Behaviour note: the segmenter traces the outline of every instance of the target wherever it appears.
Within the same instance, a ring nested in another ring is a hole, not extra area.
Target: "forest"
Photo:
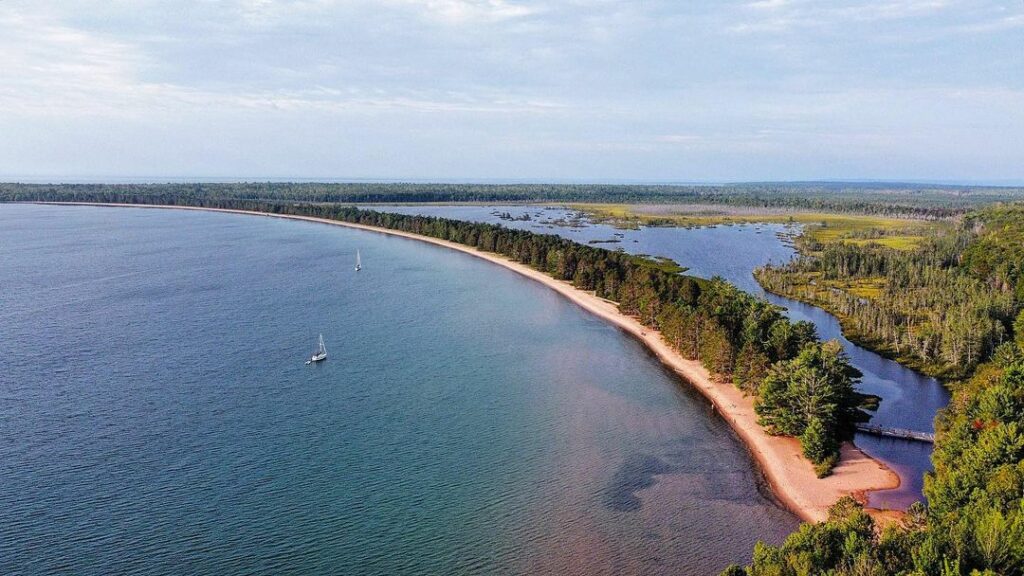
[[[926,504],[915,505],[902,522],[882,528],[852,499],[835,504],[826,523],[803,525],[779,547],[758,544],[750,567],[732,566],[722,574],[792,576],[808,574],[859,575],[1021,576],[1024,572],[1024,205],[987,206],[965,216],[954,230],[936,235],[912,251],[895,250],[871,243],[826,245],[788,265],[760,270],[757,278],[770,290],[808,300],[834,310],[860,337],[904,359],[908,354],[918,365],[947,378],[954,398],[936,420],[936,440],[932,459],[934,471],[925,477]]]
[[[1024,305],[1024,206],[993,206],[968,214],[956,228],[925,239],[913,250],[896,250],[871,241],[863,244],[832,242],[787,264],[760,268],[755,275],[767,290],[824,307],[839,317],[849,337],[932,375],[948,379],[966,377],[1012,335],[1012,323]]]
[[[381,203],[421,202],[504,202],[513,203],[578,202],[624,204],[700,204],[851,213],[918,218],[949,218],[991,203],[1021,199],[1024,189],[1003,187],[976,187],[887,183],[755,183],[712,185],[540,184],[397,183],[249,182],[242,183],[92,184],[0,184],[0,199],[76,200],[168,204],[185,201],[195,203],[218,199],[266,200],[293,202]]]
[[[880,528],[855,500],[847,498],[834,505],[826,523],[804,524],[779,547],[758,543],[750,567],[730,566],[722,576],[799,576],[813,574],[863,576],[907,575],[912,576],[1021,576],[1024,572],[1024,313],[1017,320],[1016,340],[1008,341],[993,360],[980,366],[972,378],[956,387],[951,403],[937,421],[937,437],[932,458],[935,470],[924,478],[927,505],[915,504],[903,521]]]

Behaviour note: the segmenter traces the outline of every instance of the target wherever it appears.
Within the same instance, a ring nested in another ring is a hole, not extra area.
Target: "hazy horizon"
[[[1023,184],[1024,54],[1020,49],[1024,4],[979,0],[899,0],[850,2],[841,6],[798,0],[598,2],[514,0],[233,0],[33,2],[10,0],[0,3],[0,61],[5,72],[0,107],[0,180],[232,180],[693,183],[860,181],[1012,185]]]
[[[83,184],[235,184],[257,183],[350,184],[421,184],[510,185],[561,185],[668,186],[720,186],[724,187],[756,185],[803,186],[810,185],[839,186],[846,185],[883,188],[887,186],[922,187],[1018,188],[1024,187],[1024,180],[988,181],[951,181],[844,179],[817,180],[680,181],[662,180],[604,179],[600,180],[578,179],[440,178],[357,178],[252,177],[154,176],[99,176],[85,177],[63,176],[0,176],[0,184],[38,184],[42,185]]]

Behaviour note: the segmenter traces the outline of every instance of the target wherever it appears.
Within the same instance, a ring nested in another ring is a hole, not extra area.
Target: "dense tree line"
[[[925,477],[925,493],[929,506],[914,505],[903,522],[880,530],[857,503],[847,498],[834,505],[827,522],[803,525],[779,547],[758,543],[750,567],[733,566],[724,571],[723,576],[790,576],[811,575],[1024,576],[1024,313],[1015,321],[1019,328],[1015,341],[1002,344],[993,361],[982,366],[970,380],[957,387],[949,407],[937,419],[937,437],[933,455],[934,471]]]
[[[993,207],[969,215],[956,231],[931,238],[913,251],[900,251],[872,243],[860,245],[837,242],[820,247],[820,252],[803,256],[783,266],[761,268],[755,275],[767,290],[826,307],[840,317],[851,336],[873,348],[897,357],[935,375],[957,378],[968,374],[1012,334],[1011,323],[1024,304],[1024,207]],[[864,296],[839,288],[860,281],[876,282],[879,286],[877,294]]]
[[[914,252],[900,252],[876,246],[827,245],[816,257],[805,257],[787,267],[763,269],[758,276],[770,289],[826,303],[853,320],[857,329],[910,347],[922,357],[959,365],[959,374],[974,373],[965,383],[953,382],[954,398],[936,420],[936,439],[932,459],[935,470],[924,478],[927,506],[915,505],[902,523],[881,530],[853,500],[838,503],[825,523],[805,524],[779,547],[758,544],[750,567],[731,566],[723,574],[795,576],[806,574],[861,575],[1024,576],[1024,321],[1022,281],[1024,262],[1024,206],[999,206],[971,213],[956,232],[931,239]],[[881,279],[885,284],[880,297],[865,299],[831,290],[807,289],[812,281]]]
[[[964,229],[972,233],[972,241],[968,242],[960,257],[960,263],[972,276],[981,280],[994,290],[1013,293],[1018,303],[1024,303],[1024,206],[1020,205],[992,207],[970,214],[965,218]]]
[[[168,203],[318,217],[403,231],[472,246],[483,251],[500,254],[616,303],[624,314],[635,316],[645,325],[661,331],[668,342],[686,358],[700,360],[711,372],[755,395],[758,414],[769,432],[799,437],[820,475],[827,475],[837,460],[839,443],[850,436],[857,411],[857,397],[852,393],[856,376],[838,344],[818,342],[813,325],[806,322],[791,323],[777,307],[744,292],[720,278],[708,280],[682,275],[659,261],[582,244],[557,236],[505,228],[499,225],[371,211],[332,203],[302,203],[185,196],[162,199]],[[79,197],[84,201],[110,201],[111,196]],[[800,417],[790,419],[786,414],[797,409]]]
[[[372,183],[252,182],[248,183],[85,184],[0,184],[0,199],[83,200],[87,198],[104,201],[162,204],[184,201],[201,202],[214,198],[224,199],[351,203],[398,202],[570,202],[711,204],[811,211],[851,212],[899,217],[947,218],[988,203],[1020,199],[1024,190],[1015,188],[985,187],[926,186],[898,184],[816,183],[760,183],[719,185],[509,184],[423,183]]]

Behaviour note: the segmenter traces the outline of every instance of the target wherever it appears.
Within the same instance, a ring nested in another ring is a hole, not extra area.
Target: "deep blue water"
[[[558,226],[553,221],[571,219],[575,213],[558,207],[522,206],[427,205],[423,206],[373,206],[374,209],[493,223],[537,232],[557,234],[581,242],[620,240],[597,245],[611,249],[622,249],[631,253],[667,257],[689,268],[688,273],[707,278],[721,276],[739,287],[785,308],[792,319],[812,321],[822,339],[838,339],[852,362],[864,374],[859,388],[863,391],[881,396],[883,401],[871,421],[876,424],[932,432],[935,413],[949,402],[949,392],[937,381],[852,343],[843,336],[838,320],[820,308],[789,299],[765,293],[753,277],[752,270],[767,263],[782,263],[790,260],[796,252],[777,235],[785,230],[785,226],[770,224],[719,226],[698,228],[644,227],[637,230],[623,230],[583,220],[581,227]],[[898,489],[871,493],[868,502],[879,507],[904,508],[922,498],[923,474],[931,469],[929,444],[857,434],[854,442],[864,451],[884,462],[901,476],[901,485]],[[528,213],[532,220],[501,220],[494,212],[520,217]]]
[[[541,286],[479,259],[422,243],[337,227],[269,218],[172,210],[0,205],[0,574],[200,573],[391,574],[707,574],[748,559],[756,539],[779,542],[798,522],[767,495],[750,456],[705,401],[667,372],[640,344]],[[331,357],[321,365],[303,365],[322,331]],[[357,247],[365,269],[352,271]]]

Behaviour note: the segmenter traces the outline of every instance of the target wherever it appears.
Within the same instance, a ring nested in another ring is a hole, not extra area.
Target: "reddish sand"
[[[122,207],[190,209],[293,219],[354,228],[431,243],[475,256],[507,268],[547,286],[588,311],[619,327],[647,345],[664,363],[708,398],[720,415],[729,423],[753,454],[777,497],[792,511],[806,521],[821,521],[826,518],[828,508],[841,497],[851,495],[863,501],[863,495],[872,490],[897,488],[899,484],[898,476],[851,444],[844,442],[839,463],[828,478],[817,479],[811,464],[802,456],[799,442],[794,438],[769,436],[757,423],[752,400],[730,383],[717,382],[699,362],[683,358],[666,343],[658,332],[619,312],[616,304],[574,287],[569,283],[557,280],[541,272],[493,253],[483,252],[468,246],[405,232],[313,217],[270,214],[250,211],[192,207],[113,204],[60,203]]]

